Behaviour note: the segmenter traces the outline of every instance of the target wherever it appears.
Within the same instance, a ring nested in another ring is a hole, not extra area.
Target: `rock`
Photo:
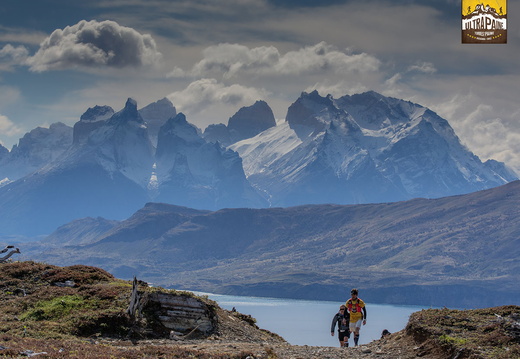
[[[76,285],[74,281],[70,280],[68,280],[64,282],[55,282],[54,285],[60,287],[68,287],[72,288]]]

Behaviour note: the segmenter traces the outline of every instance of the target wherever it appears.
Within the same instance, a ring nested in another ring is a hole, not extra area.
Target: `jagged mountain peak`
[[[222,142],[212,141],[187,119],[183,112],[165,119],[158,133],[157,148],[153,147],[143,110],[137,111],[137,102],[129,97],[124,108],[104,121],[99,120],[114,110],[100,105],[88,110],[74,128],[75,145],[54,163],[46,166],[30,177],[24,164],[23,180],[6,185],[10,192],[0,190],[0,207],[18,206],[21,197],[28,205],[17,213],[1,212],[6,216],[0,226],[28,213],[42,213],[50,196],[63,197],[63,205],[71,210],[65,216],[82,215],[97,216],[105,205],[99,198],[110,198],[112,218],[123,215],[120,204],[126,201],[134,206],[153,200],[205,209],[233,207],[291,206],[310,203],[351,203],[388,202],[417,197],[431,198],[471,192],[500,185],[517,177],[499,163],[490,162],[485,164],[462,145],[447,121],[423,106],[370,91],[362,94],[345,96],[335,99],[330,95],[322,96],[316,91],[304,93],[289,107],[286,119],[272,127],[273,116],[266,102],[260,101],[239,110],[228,125],[215,125],[209,128],[223,136],[246,122],[248,131],[251,125],[268,119],[268,128],[229,146]],[[65,125],[54,125],[49,129],[35,129],[33,135],[60,131]],[[13,160],[26,142],[21,140],[6,157]],[[162,106],[172,113],[174,106],[168,99],[161,99],[154,106]],[[55,148],[46,141],[43,148],[33,152],[33,156]],[[6,170],[5,159],[0,161],[0,171]],[[98,203],[89,199],[98,191]],[[0,172],[0,178],[9,177]],[[68,191],[64,197],[61,188]]]
[[[114,114],[114,110],[109,106],[99,106],[97,105],[92,108],[87,109],[87,111],[81,115],[80,120],[82,122],[93,122],[105,120],[109,118]]]
[[[377,130],[391,126],[404,124],[416,119],[423,115],[428,110],[420,105],[407,101],[382,95],[374,91],[369,91],[361,94],[346,95],[335,100],[336,106],[343,109],[351,115],[361,127],[370,130]]]
[[[313,91],[309,93],[307,92],[302,92],[300,96],[296,101],[296,102],[300,102],[305,104],[308,106],[315,106],[316,104],[322,107],[325,107],[334,106],[333,102],[333,98],[332,95],[321,96],[317,90],[313,90]]]
[[[248,138],[254,137],[261,132],[267,130],[268,128],[276,126],[276,121],[272,110],[265,101],[259,100],[252,105],[247,107],[243,107],[228,120],[228,128],[230,133],[231,141],[236,142]]]
[[[176,116],[172,117],[162,126],[159,131],[159,137],[163,136],[166,134],[175,136],[184,140],[188,142],[199,142],[202,140],[201,136],[201,132],[199,128],[192,124],[188,122],[184,113],[180,112]]]
[[[80,117],[80,121],[76,122],[73,128],[73,143],[75,146],[86,143],[90,134],[95,130],[103,125],[103,123],[113,116],[115,112],[110,106],[97,106],[97,105],[92,108],[90,108]]]
[[[165,97],[140,109],[139,112],[143,118],[147,123],[154,122],[160,122],[162,126],[166,120],[172,117],[176,116],[177,112],[175,107],[169,99]]]
[[[285,206],[322,201],[332,201],[338,203],[359,203],[375,201],[392,201],[417,197],[433,198],[475,191],[500,185],[513,178],[497,166],[485,165],[462,144],[447,121],[423,106],[407,101],[385,96],[373,91],[352,95],[348,95],[335,99],[331,96],[322,97],[315,91],[303,94],[289,107],[286,119],[290,129],[297,135],[301,142],[296,142],[289,132],[282,136],[273,136],[266,131],[254,138],[231,146],[244,157],[244,167],[251,182],[258,188],[262,188],[270,195],[273,205]]]
[[[165,97],[140,109],[139,112],[142,117],[145,121],[148,128],[148,132],[151,140],[154,146],[157,146],[158,136],[159,130],[161,126],[165,124],[167,120],[177,115],[176,109],[172,102],[167,98]]]
[[[268,104],[262,100],[258,100],[253,105],[240,108],[228,121],[228,125],[221,124],[209,125],[205,130],[203,136],[206,141],[211,142],[220,142],[223,146],[227,146],[246,139],[251,138],[268,129],[276,126],[276,120],[272,110]]]
[[[137,109],[137,103],[133,98],[128,98],[123,109],[113,115],[108,121],[109,125],[120,124],[127,122],[136,122],[140,124],[145,124],[143,119],[139,113]]]
[[[42,127],[38,127],[25,134],[19,141],[18,144],[14,145],[10,153],[12,160],[22,159],[32,165],[33,170],[46,163],[54,160],[71,145],[72,128],[60,122],[49,125],[49,128]]]
[[[319,95],[318,91],[315,90],[310,93],[303,92],[299,98],[289,107],[286,117],[286,120],[291,128],[297,133],[300,138],[306,138],[324,130],[333,119],[346,116],[344,111],[335,106],[331,95],[324,96]]]

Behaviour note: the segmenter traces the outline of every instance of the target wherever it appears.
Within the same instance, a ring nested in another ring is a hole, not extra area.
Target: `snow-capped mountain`
[[[164,98],[148,105],[139,110],[141,117],[145,120],[149,135],[153,145],[157,147],[158,136],[159,130],[162,125],[164,125],[167,120],[177,115],[176,109],[168,98]]]
[[[218,143],[210,143],[205,141],[196,127],[188,123],[184,114],[181,113],[167,121],[159,130],[156,157],[156,168],[158,196],[155,200],[167,203],[172,203],[199,208],[248,207],[266,207],[267,203],[251,186],[247,180],[244,173],[241,159],[236,152],[224,148]]]
[[[114,113],[114,110],[109,106],[96,106],[89,109],[80,117],[80,121],[74,124],[73,131],[73,143],[76,145],[83,144],[87,141],[90,134],[92,132],[103,125],[105,121],[109,119]]]
[[[402,100],[391,98],[372,92],[335,99],[330,96],[322,97],[315,91],[309,94],[304,92],[299,99],[289,107],[285,122],[252,138],[237,142],[229,147],[241,155],[248,178],[254,186],[268,193],[272,206],[288,206],[309,203],[360,203],[393,201],[419,197],[434,198],[476,191],[497,186],[514,179],[514,174],[498,164],[495,168],[484,164],[461,143],[448,122],[423,106]]]
[[[276,121],[272,110],[265,101],[258,101],[252,105],[247,107],[243,107],[234,115],[228,121],[228,125],[220,124],[207,126],[203,136],[208,142],[219,142],[225,146],[232,144],[241,140],[253,137],[262,132],[276,125]]]
[[[0,234],[23,234],[30,235],[48,233],[57,227],[74,219],[90,216],[95,217],[100,216],[110,219],[124,219],[148,200],[147,191],[142,187],[147,185],[153,162],[153,148],[148,137],[143,119],[138,114],[135,101],[129,99],[124,109],[113,115],[98,128],[90,132],[87,139],[72,147],[58,159],[35,172],[0,189]]]
[[[461,144],[448,122],[423,106],[371,92],[336,99],[331,96],[322,97],[316,92],[302,94],[289,108],[285,119],[276,123],[268,105],[262,101],[241,109],[229,119],[228,125],[210,126],[204,134],[187,120],[183,113],[178,114],[170,101],[164,99],[138,110],[135,100],[128,99],[124,108],[116,113],[109,106],[96,106],[87,110],[73,129],[62,124],[54,124],[48,129],[36,129],[25,135],[10,153],[0,147],[0,175],[11,168],[23,168],[18,180],[0,187],[0,234],[34,234],[49,233],[60,225],[82,217],[102,217],[122,220],[151,200],[201,209],[215,210],[226,207],[259,207],[325,203],[348,204],[398,201],[415,197],[433,198],[472,192],[497,186],[519,178],[516,174],[501,163],[491,160],[484,163]],[[148,126],[155,127],[159,124],[156,147]],[[227,140],[232,144],[226,148],[222,144]]]
[[[0,188],[0,234],[33,234],[48,233],[58,226],[77,218],[101,216],[110,219],[123,219],[152,199],[181,203],[201,208],[215,209],[221,206],[266,206],[267,204],[249,184],[242,169],[241,160],[237,153],[223,148],[218,144],[208,143],[200,136],[200,131],[186,121],[184,115],[180,114],[166,122],[159,133],[157,157],[145,121],[140,114],[135,101],[129,98],[124,108],[106,118],[113,110],[107,107],[95,107],[87,111],[75,128],[74,144],[58,159],[47,164],[37,171],[19,180]],[[190,176],[181,176],[184,170]],[[178,186],[182,181],[183,187]]]
[[[3,147],[5,151],[0,151],[0,181],[4,179],[4,184],[21,178],[37,170],[60,157],[72,144],[72,128],[62,123],[54,123],[48,128],[38,127],[27,133],[20,139],[17,145],[14,145],[10,152]]]

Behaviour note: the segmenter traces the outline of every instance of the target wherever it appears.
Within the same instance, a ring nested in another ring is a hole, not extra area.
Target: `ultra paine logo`
[[[483,3],[476,1],[462,0],[462,43],[507,43],[507,0],[493,0],[489,3]]]

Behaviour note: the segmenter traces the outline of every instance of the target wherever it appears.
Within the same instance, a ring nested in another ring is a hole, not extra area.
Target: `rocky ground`
[[[407,327],[402,331],[388,335],[383,338],[361,346],[348,348],[303,346],[290,345],[277,335],[257,328],[254,323],[244,324],[242,314],[219,309],[219,332],[211,337],[200,340],[189,339],[145,341],[136,343],[126,342],[112,343],[126,348],[144,346],[157,345],[208,354],[211,358],[220,355],[231,358],[266,359],[330,359],[341,358],[364,359],[401,359],[424,358],[429,359],[496,358],[507,359],[520,358],[520,306],[505,306],[501,307],[464,311],[444,309],[436,310],[424,310],[413,314]]]

